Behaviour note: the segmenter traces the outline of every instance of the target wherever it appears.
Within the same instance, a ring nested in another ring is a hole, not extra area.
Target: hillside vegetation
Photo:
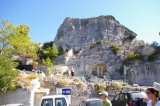
[[[23,57],[23,59],[27,58],[31,58],[34,60],[33,64],[38,65],[38,63],[46,64],[47,66],[51,66],[53,65],[51,61],[52,60],[56,58],[59,54],[57,47],[52,43],[54,42],[46,42],[41,48],[40,44],[33,42],[29,34],[29,30],[30,30],[29,26],[25,24],[21,24],[16,26],[11,23],[7,20],[1,20],[0,29],[0,91],[3,90],[11,89],[15,88],[16,84],[13,81],[18,74],[17,75],[18,71],[15,68],[18,64],[15,60],[11,58],[13,55],[17,55],[21,57]],[[62,50],[61,51],[62,53]]]

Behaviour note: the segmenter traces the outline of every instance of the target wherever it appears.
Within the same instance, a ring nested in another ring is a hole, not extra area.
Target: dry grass
[[[106,84],[98,83],[97,84],[96,82],[95,87],[97,91],[97,93],[99,93],[103,91],[106,91]]]
[[[32,75],[27,76],[28,81],[29,80],[36,79],[38,77],[34,74],[30,74]]]
[[[67,79],[60,79],[58,83],[58,86],[61,87],[70,87],[70,81]]]
[[[16,81],[19,81],[21,82],[26,78],[22,76],[17,76],[16,79]]]
[[[27,75],[23,76],[17,76],[15,79],[17,83],[14,84],[16,85],[12,84],[11,90],[13,88],[19,88],[23,86],[24,87],[32,85],[30,83],[30,82],[32,79],[36,79],[38,77],[34,74],[30,74],[30,75],[25,76]]]
[[[87,85],[93,89],[95,88],[95,83],[89,83],[91,84]]]
[[[81,89],[85,84],[83,82],[79,82],[79,84],[77,86],[78,89]]]
[[[73,81],[77,82],[81,82],[80,78],[78,77],[74,77]]]
[[[24,87],[32,85],[31,84],[29,80],[28,80],[27,79],[24,83]]]

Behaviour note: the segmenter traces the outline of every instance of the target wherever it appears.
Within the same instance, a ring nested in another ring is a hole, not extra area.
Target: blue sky
[[[160,38],[159,34],[160,30],[160,0],[0,0],[0,20],[3,19],[7,19],[12,23],[15,25],[22,24],[27,24],[30,28],[30,34],[32,41],[40,43],[48,42],[54,39],[56,35],[57,31],[59,27],[63,22],[63,20],[67,17],[79,18],[83,18],[96,17],[102,15],[112,15],[122,24],[130,29],[136,33],[137,33],[137,39],[142,40],[146,41],[144,42],[149,42],[156,41],[160,43]]]

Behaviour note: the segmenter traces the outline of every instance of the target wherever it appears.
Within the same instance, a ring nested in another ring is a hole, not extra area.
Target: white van
[[[65,96],[63,95],[50,95],[46,96],[43,96],[40,101],[39,106],[69,106],[69,105]]]

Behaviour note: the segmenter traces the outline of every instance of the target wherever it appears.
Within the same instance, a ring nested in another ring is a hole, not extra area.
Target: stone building
[[[158,62],[159,63],[154,63],[142,64],[134,66],[128,68],[128,70],[126,70],[126,79],[127,79],[129,83],[142,85],[145,86],[153,85],[154,82],[160,82],[160,63]]]
[[[105,76],[109,74],[107,74],[107,69],[105,64],[95,64],[97,65],[92,65],[92,75],[94,75],[98,77],[103,77],[105,74]]]

